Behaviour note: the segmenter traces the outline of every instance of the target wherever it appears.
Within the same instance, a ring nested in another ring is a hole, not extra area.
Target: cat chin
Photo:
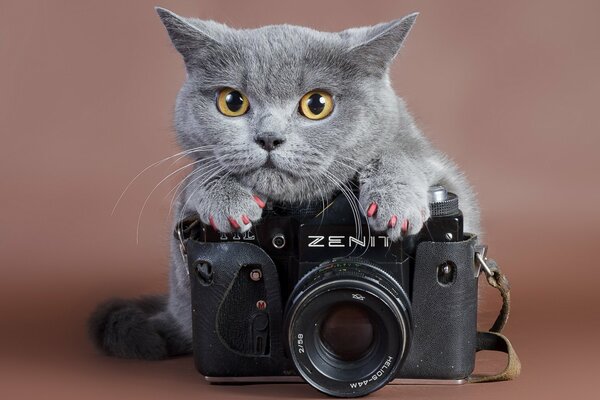
[[[241,182],[264,194],[268,194],[275,192],[283,191],[294,186],[299,179],[283,171],[273,168],[266,168],[262,167],[242,175],[239,178]]]
[[[308,177],[297,176],[277,169],[269,168],[262,168],[237,177],[243,185],[251,188],[255,193],[263,195],[271,200],[289,202],[294,202],[312,200],[319,200],[324,197],[328,197],[337,190],[335,187],[328,187],[324,182],[317,187],[315,185],[315,180]]]
[[[294,197],[299,195],[300,187],[302,184],[302,179],[280,170],[272,168],[261,168],[239,177],[241,183],[251,188],[256,192],[268,196],[270,199],[286,201]]]

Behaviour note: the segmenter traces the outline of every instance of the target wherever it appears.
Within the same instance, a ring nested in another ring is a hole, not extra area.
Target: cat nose
[[[255,137],[255,141],[260,147],[269,152],[282,145],[286,140],[280,135],[273,132],[266,132],[261,134],[260,134]]]

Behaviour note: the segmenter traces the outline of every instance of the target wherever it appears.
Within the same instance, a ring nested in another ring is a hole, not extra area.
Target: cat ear
[[[202,49],[206,50],[219,46],[219,42],[210,36],[208,25],[197,19],[190,19],[182,17],[166,9],[159,7],[154,7],[165,27],[174,46],[183,57],[186,63],[193,59]]]
[[[358,58],[364,66],[374,71],[382,72],[387,68],[400,49],[402,44],[412,27],[419,13],[412,13],[398,20],[369,27],[349,29],[340,33],[342,37],[344,37],[352,43],[349,51],[352,56]]]

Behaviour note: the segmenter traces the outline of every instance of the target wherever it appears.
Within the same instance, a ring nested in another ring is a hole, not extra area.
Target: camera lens
[[[374,327],[367,309],[358,304],[346,303],[342,303],[332,307],[328,314],[321,325],[320,338],[327,349],[333,356],[343,361],[355,361],[360,359],[367,355],[373,344],[374,340]]]
[[[394,378],[406,355],[410,341],[410,306],[408,298],[402,288],[392,277],[382,270],[361,260],[344,259],[324,264],[314,269],[299,282],[291,293],[285,316],[289,352],[299,374],[310,384],[324,393],[340,397],[354,397],[363,396],[380,388]]]

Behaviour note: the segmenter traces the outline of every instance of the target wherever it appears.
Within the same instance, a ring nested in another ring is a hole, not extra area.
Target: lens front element
[[[320,337],[323,344],[332,355],[342,361],[349,362],[358,360],[367,355],[373,344],[374,340],[374,327],[367,309],[358,304],[348,303],[341,303],[332,307],[321,326]]]

